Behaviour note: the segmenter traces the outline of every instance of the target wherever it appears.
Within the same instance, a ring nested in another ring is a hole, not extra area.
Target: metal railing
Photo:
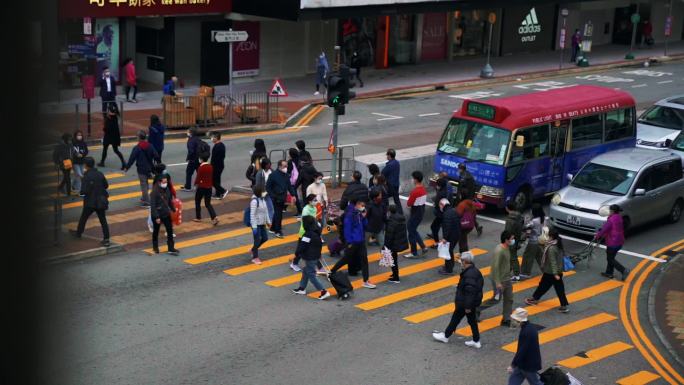
[[[338,184],[344,181],[350,180],[352,172],[355,171],[355,147],[358,144],[349,144],[347,145],[340,145],[336,147],[337,156],[337,171],[336,175],[331,175],[332,170],[332,153],[329,152],[327,147],[307,147],[307,151],[311,152],[314,167],[320,172],[331,179],[337,179]],[[269,158],[273,164],[279,160],[287,160],[288,149],[274,149],[269,152]],[[278,155],[278,158],[274,158],[274,154]],[[348,155],[344,156],[346,152]]]

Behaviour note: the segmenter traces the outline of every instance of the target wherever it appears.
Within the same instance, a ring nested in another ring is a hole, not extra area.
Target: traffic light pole
[[[331,175],[332,183],[332,187],[334,188],[338,187],[337,169],[338,153],[337,142],[338,144],[338,112],[337,107],[333,107],[333,115],[332,130],[333,130],[332,137],[332,142],[334,150],[332,154]],[[341,172],[341,170],[338,171]]]

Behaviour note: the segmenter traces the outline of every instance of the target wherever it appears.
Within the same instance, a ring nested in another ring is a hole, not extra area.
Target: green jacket
[[[492,261],[491,270],[491,278],[497,285],[507,281],[511,281],[510,250],[511,249],[505,248],[500,244],[495,248],[494,257]]]
[[[543,273],[554,275],[563,273],[563,254],[557,245],[549,245],[544,248],[544,252],[542,256],[542,267],[541,269]]]
[[[315,219],[317,212],[316,206],[312,207],[311,205],[307,204],[308,205],[305,205],[302,211],[302,218],[305,216],[313,216]],[[304,227],[303,226],[303,221],[300,222],[299,238],[300,238],[304,235],[305,231]]]

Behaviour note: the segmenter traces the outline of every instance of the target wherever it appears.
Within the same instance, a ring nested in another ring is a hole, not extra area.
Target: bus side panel
[[[468,171],[473,175],[478,185],[484,185],[499,188],[504,188],[505,170],[505,166],[494,165],[481,162],[469,161],[462,157],[452,155],[437,151],[435,156],[434,169],[435,173],[446,172],[451,179],[457,180],[460,177],[457,169],[459,163],[466,162]]]
[[[511,181],[507,182],[508,186],[506,186],[506,198],[513,197],[523,185],[529,185],[532,189],[533,197],[539,197],[545,195],[548,191],[550,167],[550,159],[548,156],[543,158],[531,160],[523,163],[522,168],[515,178]]]

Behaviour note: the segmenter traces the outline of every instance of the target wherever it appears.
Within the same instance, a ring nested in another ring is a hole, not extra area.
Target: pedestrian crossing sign
[[[281,83],[280,79],[275,79],[275,80],[271,89],[270,93],[272,96],[287,97],[288,95],[287,91],[286,90]]]

